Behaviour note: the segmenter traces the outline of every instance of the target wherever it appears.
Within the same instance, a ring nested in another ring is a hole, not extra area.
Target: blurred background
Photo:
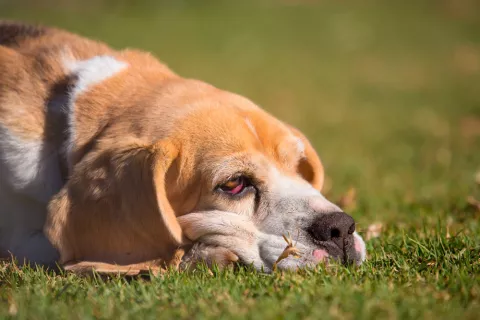
[[[246,96],[279,118],[299,127],[311,140],[324,162],[328,178],[325,193],[334,200],[340,199],[354,217],[364,225],[376,221],[414,224],[454,217],[460,223],[475,223],[462,216],[469,197],[480,198],[475,179],[480,182],[480,59],[480,0],[349,1],[279,0],[236,1],[72,0],[0,0],[0,13],[2,18],[23,20],[61,27],[85,36],[105,41],[115,48],[134,47],[152,52],[180,75],[203,80],[217,86]]]

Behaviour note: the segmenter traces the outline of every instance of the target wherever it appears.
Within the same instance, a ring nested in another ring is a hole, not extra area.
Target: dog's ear
[[[106,148],[99,146],[84,157],[74,168],[70,178],[66,185],[50,203],[44,232],[60,254],[60,263],[89,260],[109,263],[128,264],[159,258],[167,258],[182,241],[182,231],[172,207],[167,197],[166,184],[167,171],[172,167],[178,155],[178,148],[171,140],[163,140],[152,145],[143,145],[135,141],[121,142],[101,141]],[[173,189],[176,185],[172,180],[169,184]]]
[[[167,230],[169,235],[177,244],[181,244],[182,240],[182,230],[178,221],[175,213],[167,197],[166,184],[166,175],[172,164],[178,156],[179,151],[178,146],[174,145],[170,140],[163,140],[145,149],[141,148],[139,158],[139,164],[133,165],[130,180],[138,180],[137,187],[141,188],[148,182],[152,183],[152,187],[154,202],[153,206],[156,210],[155,214],[161,218],[163,224]],[[133,213],[138,207],[138,196],[128,201],[132,207],[131,209]],[[140,169],[146,177],[146,181],[137,175]],[[148,167],[147,168],[139,169],[140,164]],[[125,193],[131,192],[133,190],[126,190]],[[176,186],[172,182],[171,187]],[[123,186],[128,188],[127,184]]]
[[[298,169],[299,174],[315,188],[321,192],[324,182],[324,169],[320,159],[317,153],[307,138],[297,129],[289,125],[290,130],[296,137],[300,139],[304,147],[304,156],[300,160],[298,165]]]

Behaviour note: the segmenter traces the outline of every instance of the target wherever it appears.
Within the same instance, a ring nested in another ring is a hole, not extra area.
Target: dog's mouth
[[[334,260],[346,265],[354,264],[359,265],[365,260],[365,245],[362,238],[355,234],[333,241],[314,241],[318,249],[314,249],[311,253],[314,261],[317,263],[326,262],[330,260]]]

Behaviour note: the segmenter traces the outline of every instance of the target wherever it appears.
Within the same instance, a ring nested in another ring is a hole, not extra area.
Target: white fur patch
[[[356,232],[353,233],[355,243],[355,247],[356,251],[360,254],[361,260],[361,262],[365,261],[366,257],[366,247],[365,243],[360,235]]]
[[[120,61],[111,56],[108,56],[96,56],[90,59],[81,61],[72,61],[66,60],[64,63],[70,74],[77,75],[78,79],[71,93],[72,99],[74,100],[81,94],[86,91],[92,86],[105,80],[125,69],[128,65],[127,63]]]
[[[8,182],[12,189],[23,194],[26,194],[43,203],[47,203],[50,199],[62,187],[62,181],[58,161],[58,155],[56,151],[40,140],[26,140],[18,138],[7,129],[0,125],[0,175],[4,181]]]
[[[67,105],[68,133],[68,141],[65,147],[68,161],[71,169],[71,161],[70,156],[75,143],[75,121],[74,109],[75,103],[79,96],[88,91],[93,86],[115,75],[128,67],[127,63],[118,60],[111,56],[105,55],[101,56],[96,56],[87,60],[77,61],[64,58],[64,66],[69,74],[77,76],[77,80],[69,95],[69,100]]]
[[[323,198],[319,191],[314,188],[307,182],[299,178],[290,177],[283,174],[275,167],[272,167],[270,171],[270,176],[269,181],[271,182],[272,188],[271,192],[277,193],[283,198],[288,198],[294,196],[300,196],[304,197],[313,196],[320,196]]]
[[[272,187],[270,191],[274,196],[275,199],[288,199],[293,202],[300,198],[304,199],[308,198],[310,207],[317,212],[327,212],[342,211],[339,207],[326,199],[320,192],[307,182],[299,177],[292,177],[282,174],[277,168],[273,167],[270,172],[269,181]]]

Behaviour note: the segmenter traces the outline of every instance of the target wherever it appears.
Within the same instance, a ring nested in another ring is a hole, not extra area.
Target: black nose
[[[355,228],[355,222],[353,218],[347,214],[343,212],[335,212],[333,213],[323,214],[317,219],[309,230],[309,231],[313,238],[319,241],[332,241],[336,243],[340,248],[343,248],[343,239],[350,235],[354,234]]]

